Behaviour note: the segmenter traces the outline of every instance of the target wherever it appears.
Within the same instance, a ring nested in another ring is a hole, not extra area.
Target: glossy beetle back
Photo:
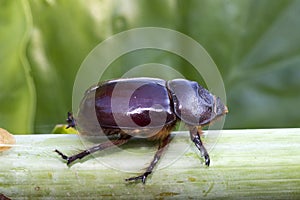
[[[160,79],[144,78],[133,78],[129,79],[121,79],[103,82],[87,91],[83,100],[78,114],[79,124],[86,132],[93,132],[91,129],[94,123],[89,122],[89,116],[94,113],[96,114],[99,125],[103,128],[118,129],[154,129],[161,128],[176,121],[176,116],[173,111],[173,107],[169,98],[169,94],[166,86],[166,81]]]
[[[220,100],[220,99],[211,94],[211,93],[196,82],[183,79],[175,79],[167,82],[167,86],[172,96],[174,104],[174,110],[176,115],[183,121],[188,124],[193,125],[200,126],[208,124],[216,118],[226,113],[227,112],[226,108]]]

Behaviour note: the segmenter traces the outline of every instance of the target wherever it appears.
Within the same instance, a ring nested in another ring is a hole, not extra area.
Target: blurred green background
[[[149,26],[170,28],[181,32],[191,37],[200,43],[208,52],[220,70],[225,84],[228,104],[230,111],[226,118],[225,128],[229,129],[238,128],[270,128],[300,127],[300,0],[153,0],[20,0],[16,1],[6,0],[0,0],[0,127],[7,129],[13,133],[50,133],[56,124],[63,123],[66,117],[66,112],[72,109],[72,87],[77,71],[84,59],[95,46],[108,37],[125,30],[133,28]],[[162,52],[149,50],[142,52],[135,52],[113,63],[105,75],[106,79],[120,77],[134,66],[145,63],[154,62],[172,66],[187,78],[201,81],[198,74],[189,68],[187,63],[177,56]]]

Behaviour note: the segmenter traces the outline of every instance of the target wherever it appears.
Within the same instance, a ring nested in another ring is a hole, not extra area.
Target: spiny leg
[[[152,172],[154,168],[160,159],[166,148],[170,142],[171,141],[171,137],[169,134],[167,137],[160,142],[157,152],[155,154],[153,159],[150,164],[146,170],[142,175],[125,179],[127,181],[133,181],[142,180],[142,183],[145,184],[147,178]]]
[[[203,156],[205,160],[205,165],[208,166],[210,165],[210,158],[208,153],[201,140],[200,136],[200,132],[197,127],[193,126],[194,127],[190,127],[190,133],[191,139],[194,143],[196,147],[200,150],[202,158]]]
[[[67,165],[69,165],[73,162],[78,159],[81,159],[88,155],[97,151],[100,151],[106,149],[111,148],[115,146],[119,146],[127,142],[130,138],[130,136],[126,136],[128,137],[122,137],[118,139],[110,141],[105,142],[92,147],[79,153],[69,157],[64,154],[58,150],[56,148],[55,152],[59,154],[63,159],[67,161]]]
[[[75,128],[76,124],[75,120],[72,113],[70,112],[68,112],[67,116],[68,114],[68,116],[66,120],[66,121],[68,124],[67,128],[66,126],[67,129],[71,127],[74,128]]]

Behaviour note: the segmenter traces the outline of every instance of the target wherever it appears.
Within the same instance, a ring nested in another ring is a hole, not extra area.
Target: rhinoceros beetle
[[[151,78],[126,78],[107,81],[100,83],[86,91],[85,95],[81,102],[80,106],[76,119],[76,126],[80,128],[80,133],[84,135],[99,134],[99,125],[103,133],[108,136],[117,135],[117,138],[97,145],[91,148],[69,157],[57,150],[55,150],[62,158],[66,160],[68,165],[77,160],[97,151],[124,144],[132,137],[145,137],[150,139],[159,141],[159,147],[152,161],[146,170],[142,175],[126,179],[126,181],[132,181],[141,180],[144,184],[147,177],[153,170],[167,146],[171,140],[170,133],[179,120],[183,121],[187,126],[189,130],[191,139],[201,153],[205,160],[205,165],[209,167],[210,161],[210,157],[200,138],[201,128],[228,112],[227,107],[222,103],[220,99],[212,94],[196,82],[183,79],[177,79],[166,81],[161,79]],[[75,120],[70,112],[67,119],[69,126],[75,126]],[[92,114],[96,115],[97,123],[90,120]]]

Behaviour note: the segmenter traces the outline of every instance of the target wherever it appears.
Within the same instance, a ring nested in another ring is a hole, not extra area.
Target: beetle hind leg
[[[76,160],[81,159],[97,151],[99,151],[114,147],[115,146],[119,146],[126,143],[130,138],[130,136],[123,136],[118,139],[110,141],[105,142],[92,147],[81,152],[77,154],[71,156],[67,156],[58,150],[56,149],[55,148],[54,152],[58,153],[62,158],[63,159],[67,161],[67,165],[69,165],[75,161]]]
[[[162,155],[166,149],[166,148],[170,142],[172,138],[171,139],[171,135],[169,135],[161,141],[158,148],[157,152],[155,154],[153,159],[150,164],[147,168],[145,172],[142,175],[125,179],[125,181],[136,181],[141,180],[144,185],[145,183],[147,178],[152,172],[154,168],[160,159]]]
[[[66,128],[67,129],[71,127],[74,128],[76,127],[76,123],[72,113],[70,112],[68,112],[67,116],[68,114],[68,116],[66,120],[66,121],[68,124]]]

